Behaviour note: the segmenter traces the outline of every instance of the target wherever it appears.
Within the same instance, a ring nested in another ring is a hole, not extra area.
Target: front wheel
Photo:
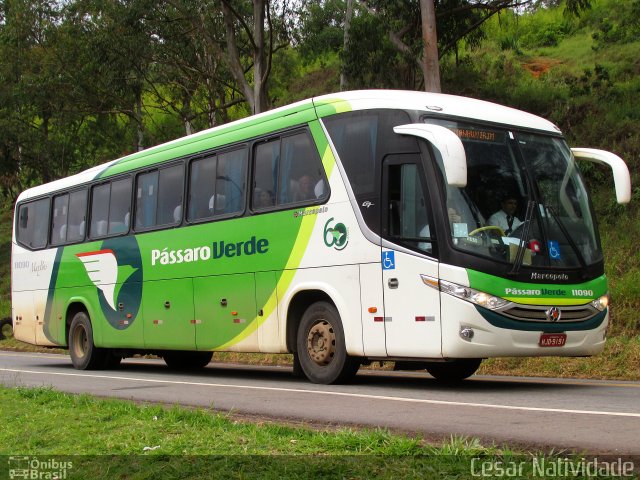
[[[4,339],[8,339],[13,337],[13,329],[12,320],[9,316],[0,320],[0,340]]]
[[[339,314],[335,306],[327,302],[321,301],[313,304],[303,314],[297,335],[297,354],[301,368],[307,378],[314,383],[325,384],[342,383],[354,377],[360,365],[359,361],[347,354],[344,333]]]
[[[429,374],[441,382],[456,382],[461,381],[473,375],[480,366],[482,359],[457,359],[452,361],[427,363],[426,368]]]
[[[90,370],[103,368],[105,361],[105,351],[95,346],[93,340],[93,335],[92,326],[88,315],[84,312],[78,312],[73,318],[69,331],[68,341],[69,351],[73,365],[76,369],[83,370]]]

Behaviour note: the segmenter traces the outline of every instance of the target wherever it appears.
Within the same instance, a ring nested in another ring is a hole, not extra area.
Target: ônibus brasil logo
[[[331,227],[329,225],[334,219],[332,216],[326,223],[324,229],[324,242],[327,247],[332,247],[338,251],[343,250],[347,246],[348,242],[348,234],[346,226],[342,223],[336,223],[335,226]]]
[[[100,250],[75,254],[82,263],[91,281],[98,288],[98,297],[102,312],[113,327],[119,329],[126,329],[135,319],[141,304],[142,290],[142,269],[140,252],[135,236],[105,240]]]

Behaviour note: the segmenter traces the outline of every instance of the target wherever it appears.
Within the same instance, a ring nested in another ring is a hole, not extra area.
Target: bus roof
[[[413,91],[391,90],[360,90],[323,95],[302,101],[173,140],[88,169],[77,174],[25,190],[18,198],[19,201],[89,182],[101,177],[106,177],[132,169],[194,154],[205,150],[232,143],[341,112],[379,108],[387,108],[424,111],[436,116],[456,117],[549,132],[557,134],[561,131],[552,123],[536,115],[490,102],[453,95]]]

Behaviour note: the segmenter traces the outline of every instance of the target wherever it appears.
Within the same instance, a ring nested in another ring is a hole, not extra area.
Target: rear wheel
[[[344,382],[354,377],[360,365],[359,360],[350,356],[346,353],[344,333],[339,314],[335,306],[327,302],[321,301],[313,304],[303,314],[297,335],[297,354],[301,368],[307,378],[314,383],[325,384],[339,383]]]
[[[456,382],[461,381],[473,375],[480,366],[482,359],[458,359],[445,362],[441,362],[427,363],[426,368],[429,374],[438,380],[444,382]]]
[[[165,351],[162,356],[165,362],[169,368],[177,370],[193,370],[203,368],[211,362],[213,352],[209,351]]]
[[[99,369],[104,367],[106,352],[102,349],[98,348],[94,345],[92,327],[89,317],[85,312],[78,312],[73,319],[69,331],[68,343],[70,355],[73,365],[76,369],[85,370]]]
[[[9,316],[0,320],[0,340],[4,339],[8,339],[13,337],[13,329],[12,320]]]

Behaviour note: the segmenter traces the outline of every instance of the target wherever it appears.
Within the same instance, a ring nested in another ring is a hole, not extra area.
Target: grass
[[[73,478],[87,478],[88,474],[100,478],[193,478],[214,470],[217,478],[274,478],[311,476],[325,478],[424,478],[425,474],[436,475],[440,478],[470,478],[469,464],[471,456],[514,455],[511,450],[483,446],[476,440],[454,438],[438,446],[432,446],[419,437],[393,434],[385,430],[324,429],[290,426],[269,422],[248,423],[233,416],[206,410],[142,404],[118,400],[98,399],[83,395],[69,395],[45,388],[30,389],[0,387],[0,403],[11,406],[12,415],[5,416],[0,434],[0,455],[36,455],[40,457],[74,454],[67,461],[73,462]]]
[[[85,395],[70,395],[47,388],[0,387],[0,403],[11,406],[11,415],[5,415],[0,433],[0,456],[8,456],[9,462],[0,462],[0,472],[19,467],[41,471],[40,476],[27,478],[94,478],[98,479],[213,478],[249,479],[312,478],[364,479],[373,478],[407,478],[471,479],[480,476],[481,465],[495,466],[522,465],[518,478],[541,478],[533,470],[533,462],[579,461],[580,457],[554,452],[528,452],[507,447],[485,446],[477,439],[456,437],[434,445],[417,436],[395,434],[383,429],[324,428],[287,425],[264,421],[250,423],[232,414],[221,414],[211,410],[136,403],[123,400],[99,399]]]

